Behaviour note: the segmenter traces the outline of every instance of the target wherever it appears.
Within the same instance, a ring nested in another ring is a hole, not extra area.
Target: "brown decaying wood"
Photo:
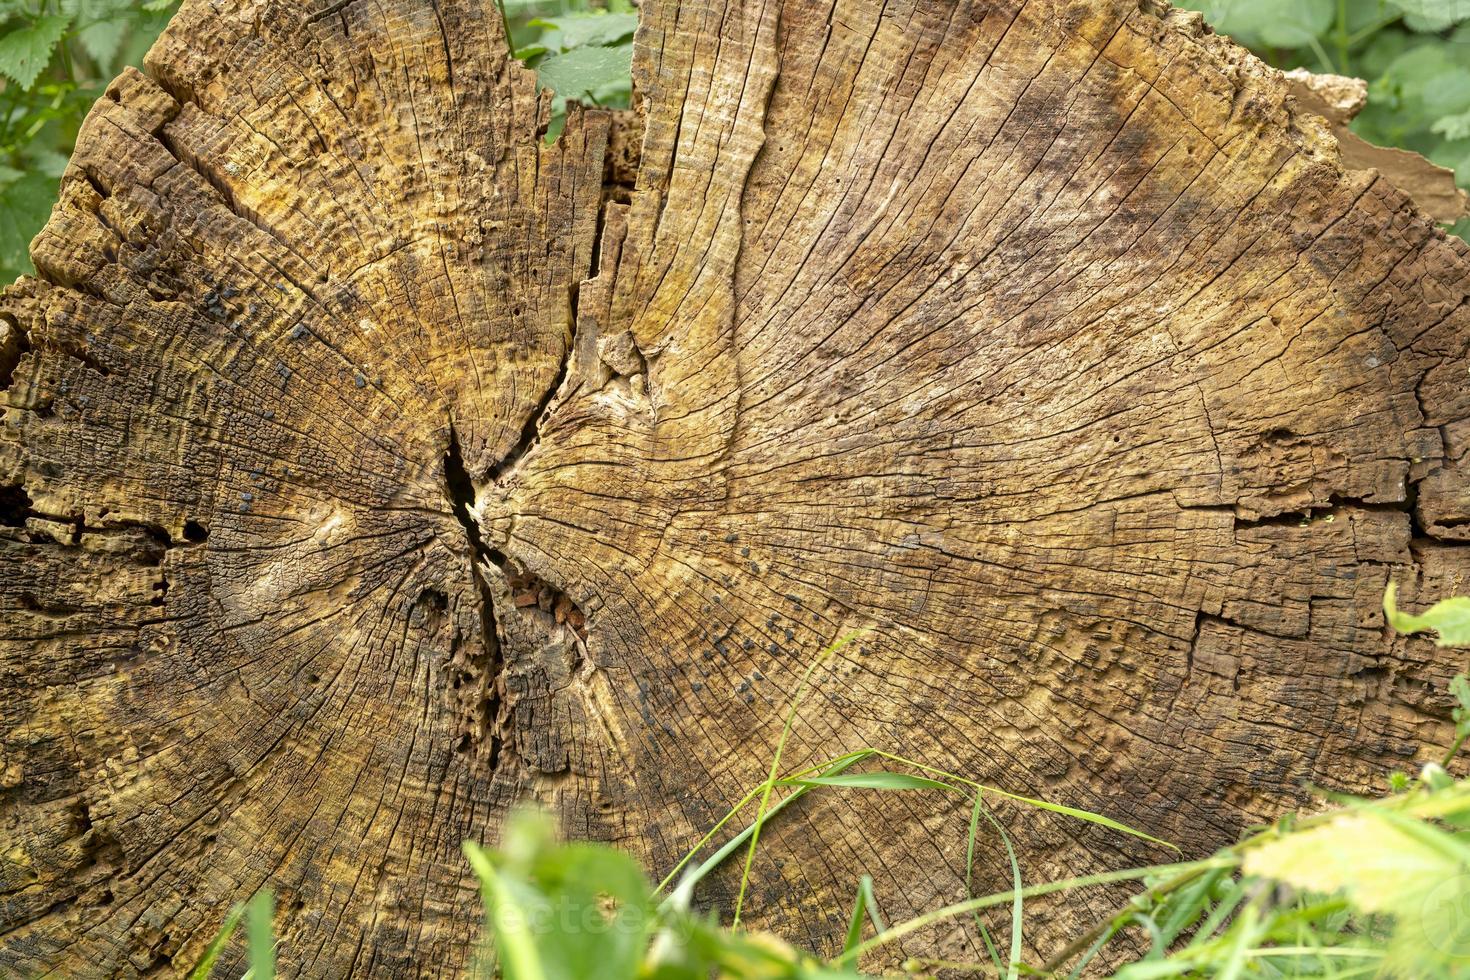
[[[0,608],[0,972],[124,976],[178,972],[197,956],[235,900],[274,887],[284,968],[297,976],[455,974],[479,925],[461,840],[495,840],[504,808],[522,796],[551,805],[569,834],[614,841],[663,869],[767,767],[795,679],[819,649],[853,630],[867,631],[819,672],[785,758],[794,765],[870,742],[998,785],[1126,819],[1198,853],[1306,799],[1305,782],[1361,791],[1447,738],[1445,685],[1461,658],[1385,631],[1378,602],[1391,575],[1411,607],[1466,588],[1468,255],[1373,172],[1343,172],[1326,124],[1292,105],[1283,79],[1189,17],[1154,3],[1047,0],[644,3],[635,67],[643,141],[605,112],[575,112],[555,147],[537,141],[549,106],[506,50],[490,0],[189,0],[140,73],[125,73],[91,114],[28,278],[0,299]],[[871,872],[891,919],[962,896],[964,803],[935,794],[814,796],[768,829],[754,874],[753,919],[830,952],[858,873]],[[1030,881],[1165,856],[1117,836],[1006,808]],[[1048,910],[1030,939],[1043,952],[1113,898],[1100,894]],[[919,936],[905,951],[977,955],[961,923]]]

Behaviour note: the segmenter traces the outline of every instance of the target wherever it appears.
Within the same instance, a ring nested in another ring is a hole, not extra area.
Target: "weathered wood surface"
[[[1131,822],[1199,851],[1306,799],[1303,783],[1362,790],[1446,736],[1444,687],[1459,658],[1385,631],[1378,603],[1391,574],[1410,606],[1465,588],[1470,257],[1380,178],[1341,170],[1327,125],[1289,102],[1284,80],[1187,16],[1152,2],[837,0],[836,4],[646,1],[634,72],[646,120],[632,195],[605,162],[639,141],[604,112],[574,113],[559,143],[541,147],[533,75],[508,60],[491,0],[189,0],[140,73],[122,76],[90,116],[30,278],[0,299],[0,608],[0,973],[174,974],[197,956],[234,900],[276,888],[282,962],[297,976],[456,974],[478,927],[462,839],[494,839],[504,807],[524,795],[556,807],[568,833],[615,841],[664,868],[766,768],[794,680],[818,649],[851,630],[868,631],[820,672],[786,757],[794,764],[869,743]],[[871,872],[891,918],[962,895],[964,804],[935,795],[815,797],[771,828],[756,868],[755,919],[829,951],[857,874]],[[1008,810],[1031,881],[1164,856],[1073,824]],[[958,924],[906,947],[974,955]],[[1057,912],[1061,926],[1103,911],[1101,897]]]

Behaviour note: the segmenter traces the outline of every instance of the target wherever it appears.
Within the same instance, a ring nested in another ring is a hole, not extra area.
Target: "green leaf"
[[[28,169],[50,178],[54,181],[59,180],[69,163],[70,158],[67,154],[54,149],[38,149],[29,155]],[[53,185],[49,196],[54,198],[57,192]]]
[[[105,72],[109,73],[114,69],[115,59],[130,28],[129,20],[115,19],[95,23],[81,30],[77,36],[83,48],[98,66]]]
[[[846,773],[835,775],[819,775],[778,781],[777,785],[798,786],[820,786],[894,791],[924,789],[936,789],[958,791],[959,787],[943,782],[909,774],[887,771],[868,773]]]
[[[1392,916],[1395,926],[1388,952],[1397,969],[1387,971],[1387,976],[1448,976],[1470,950],[1470,919],[1463,910],[1470,907],[1470,851],[1462,840],[1425,820],[1381,809],[1365,807],[1343,813],[1320,825],[1266,842],[1245,852],[1243,873],[1280,882],[1310,893],[1342,894],[1362,914]],[[1450,805],[1462,805],[1463,791],[1455,789],[1426,798],[1429,802],[1443,800]]]
[[[1218,32],[1230,35],[1247,46],[1262,44],[1277,47],[1297,48],[1307,45],[1329,30],[1333,23],[1336,9],[1336,0],[1188,0],[1180,6],[1201,11],[1207,20]]]
[[[1416,31],[1436,33],[1470,18],[1470,0],[1393,0],[1391,5],[1404,13],[1408,19],[1409,26]]]
[[[548,57],[537,66],[538,80],[542,86],[552,89],[558,96],[569,99],[577,99],[603,86],[621,81],[630,75],[632,52],[631,45],[616,48],[598,47],[582,47],[563,54]]]
[[[638,15],[632,13],[618,14],[602,12],[591,12],[531,20],[528,25],[558,32],[557,45],[563,52],[588,46],[610,46],[631,37],[638,26]]]
[[[55,181],[41,174],[29,173],[0,189],[0,272],[6,281],[31,271],[29,244],[48,220],[56,195]]]
[[[1455,723],[1457,736],[1464,735],[1470,732],[1470,680],[1464,673],[1455,675],[1449,686],[1450,693],[1456,698],[1457,705],[1452,712],[1452,718]]]
[[[30,90],[39,75],[49,62],[53,53],[71,22],[69,15],[52,15],[39,18],[23,27],[0,36],[0,73],[10,78],[24,90]]]
[[[1447,140],[1458,140],[1470,138],[1470,110],[1460,113],[1442,117],[1434,122],[1431,127],[1432,131],[1444,136]]]
[[[1383,605],[1388,624],[1397,632],[1408,634],[1432,631],[1437,634],[1435,644],[1440,647],[1455,646],[1470,646],[1470,597],[1457,596],[1440,601],[1423,614],[1415,615],[1398,611],[1396,604],[1396,583],[1390,581],[1384,596]]]
[[[1300,47],[1308,45],[1314,40],[1328,31],[1333,23],[1336,11],[1336,0],[1271,0],[1272,14],[1260,19],[1260,37],[1266,44],[1279,47]]]
[[[487,917],[500,953],[502,976],[509,980],[558,980],[594,976],[633,977],[645,949],[652,918],[649,885],[637,863],[629,856],[605,846],[585,843],[560,844],[554,840],[544,814],[520,811],[506,823],[503,847],[496,853],[467,842],[463,850],[480,879]]]
[[[475,844],[467,841],[463,846],[464,853],[481,882],[483,900],[487,914],[487,922],[503,955],[500,974],[510,980],[540,980],[544,975],[535,936],[529,924],[540,903],[525,887],[506,880],[497,870],[489,852]]]
[[[1460,872],[1457,862],[1372,811],[1345,813],[1317,827],[1270,840],[1246,852],[1242,873],[1282,882],[1308,892],[1345,895],[1357,908],[1366,913],[1394,913],[1412,908],[1426,883],[1450,877]]]
[[[115,59],[132,23],[137,17],[133,4],[124,0],[62,0],[61,12],[70,15],[77,28],[77,38],[85,52],[105,74],[112,74]]]

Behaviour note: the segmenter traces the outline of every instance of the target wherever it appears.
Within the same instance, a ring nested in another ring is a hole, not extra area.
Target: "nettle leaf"
[[[610,46],[631,37],[638,26],[638,15],[632,13],[620,14],[602,12],[576,14],[532,20],[529,25],[559,32],[559,45],[563,52],[587,46]]]
[[[132,0],[62,0],[61,11],[71,16],[78,29],[77,38],[85,52],[104,72],[110,72],[117,54],[128,31],[131,20],[136,16]]]
[[[1396,605],[1396,583],[1390,581],[1384,597],[1384,610],[1389,625],[1398,632],[1408,634],[1430,631],[1437,633],[1435,644],[1442,647],[1453,646],[1470,646],[1470,597],[1457,596],[1440,601],[1423,614],[1415,615],[1399,611]]]
[[[1267,44],[1279,47],[1303,47],[1331,29],[1336,13],[1335,0],[1278,0],[1270,5],[1273,9],[1273,15],[1258,20],[1261,39]]]
[[[54,180],[42,174],[30,173],[8,182],[0,191],[0,276],[7,282],[20,275],[30,271],[29,243],[42,228],[50,215],[56,192]]]
[[[561,54],[548,57],[539,63],[536,70],[540,84],[555,91],[562,98],[575,99],[628,77],[631,73],[632,46],[615,47],[583,47]]]
[[[1403,12],[1409,20],[1409,26],[1418,31],[1429,32],[1438,32],[1466,20],[1470,20],[1470,0],[1392,0],[1390,6]]]
[[[1457,114],[1443,117],[1433,123],[1431,127],[1432,131],[1443,136],[1449,140],[1459,140],[1470,138],[1470,110]]]
[[[1247,46],[1262,43],[1270,46],[1294,48],[1307,45],[1332,27],[1336,10],[1336,0],[1187,0],[1180,5],[1202,12],[1209,23],[1219,32],[1230,35]]]
[[[71,16],[63,14],[41,17],[0,37],[0,73],[12,80],[24,90],[29,90],[48,63],[70,24]]]

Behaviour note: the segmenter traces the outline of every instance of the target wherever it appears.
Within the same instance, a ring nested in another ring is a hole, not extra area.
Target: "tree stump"
[[[1158,0],[843,0],[832,5],[645,0],[635,59],[636,114],[573,110],[562,137],[543,144],[550,103],[508,51],[491,0],[188,0],[140,72],[123,74],[89,116],[51,222],[32,246],[37,272],[0,299],[0,607],[0,972],[123,977],[186,970],[236,901],[273,887],[284,969],[296,976],[458,974],[480,925],[462,840],[496,840],[501,814],[522,797],[549,805],[571,835],[615,842],[664,870],[767,769],[797,678],[827,644],[860,633],[816,673],[785,757],[793,766],[871,743],[1008,789],[1106,813],[1200,853],[1310,798],[1305,784],[1363,791],[1447,740],[1447,683],[1461,659],[1385,630],[1379,600],[1392,576],[1410,608],[1466,588],[1470,255],[1375,173],[1344,170],[1328,125],[1293,102],[1282,76]],[[769,827],[755,871],[752,920],[830,953],[859,873],[871,872],[890,918],[964,896],[964,802],[932,795],[815,794]],[[1029,882],[1165,857],[1140,841],[1007,807]],[[1044,953],[1117,897],[1097,894],[1057,908],[1029,939]],[[919,936],[904,951],[975,954],[960,922]]]

